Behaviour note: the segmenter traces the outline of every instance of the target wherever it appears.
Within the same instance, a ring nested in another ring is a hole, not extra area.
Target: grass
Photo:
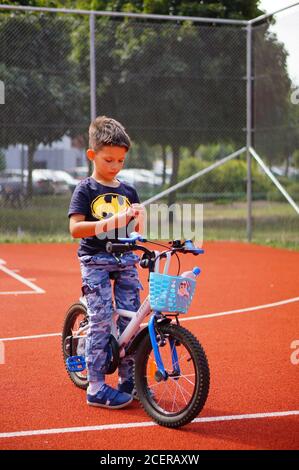
[[[21,208],[10,207],[3,204],[0,208],[0,243],[30,243],[59,242],[78,243],[72,240],[68,232],[68,224],[67,213],[70,197],[66,196],[46,197],[34,197],[30,206]],[[261,201],[253,201],[253,234],[252,241],[259,244],[299,250],[299,217],[288,203]],[[247,209],[246,202],[227,202],[222,204],[218,203],[205,203],[203,207],[204,223],[204,240],[230,240],[247,241],[246,234],[246,221]]]

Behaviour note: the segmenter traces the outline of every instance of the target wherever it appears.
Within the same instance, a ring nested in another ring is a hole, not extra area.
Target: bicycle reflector
[[[86,369],[86,364],[85,357],[83,356],[71,356],[67,358],[66,362],[67,368],[69,372],[80,372]]]

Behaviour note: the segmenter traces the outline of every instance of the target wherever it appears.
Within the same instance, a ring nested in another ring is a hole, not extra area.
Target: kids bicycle
[[[147,242],[140,234],[133,232],[129,238],[121,238],[118,243],[107,242],[106,251],[110,254],[141,250],[143,254],[139,263],[141,267],[149,270],[149,295],[143,302],[137,312],[120,309],[115,309],[113,314],[112,329],[110,337],[111,358],[107,374],[111,374],[117,369],[120,358],[127,354],[135,353],[135,362],[134,377],[137,396],[146,413],[160,425],[175,428],[188,424],[201,412],[208,397],[210,377],[208,362],[203,348],[195,336],[179,324],[179,314],[187,313],[194,293],[196,283],[194,279],[179,274],[180,266],[176,277],[168,275],[171,258],[175,254],[179,262],[178,253],[198,255],[205,252],[201,249],[196,248],[191,240],[183,241],[177,240],[170,242],[170,247],[163,251],[153,251],[136,242]],[[80,302],[71,306],[66,315],[62,335],[62,351],[68,374],[75,385],[83,389],[88,387],[85,357],[85,343],[89,325],[86,301],[82,296]],[[116,322],[119,315],[131,319],[120,337],[117,332]],[[166,258],[163,274],[159,272],[160,260]],[[147,325],[141,325],[147,315],[151,315]],[[197,268],[192,271],[196,274],[201,270]]]

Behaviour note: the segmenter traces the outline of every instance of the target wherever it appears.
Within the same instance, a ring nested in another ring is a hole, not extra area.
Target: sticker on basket
[[[191,289],[190,283],[186,280],[185,280],[181,282],[180,281],[179,287],[177,293],[179,296],[186,299],[190,297],[190,293]]]

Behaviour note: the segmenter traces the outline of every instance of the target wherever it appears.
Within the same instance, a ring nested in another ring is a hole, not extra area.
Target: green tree
[[[70,40],[71,29],[73,25],[70,18],[55,16],[19,14],[11,15],[6,14],[0,16],[0,75],[5,84],[6,96],[6,104],[0,107],[0,120],[1,126],[0,141],[2,147],[18,144],[28,145],[28,196],[32,195],[32,171],[34,167],[34,154],[40,142],[48,145],[58,140],[75,128],[78,134],[80,93],[75,80],[76,68],[71,59],[72,46]]]
[[[3,150],[0,149],[0,172],[6,169],[6,162],[5,155],[3,151]]]
[[[209,30],[205,27],[200,28],[190,22],[181,24],[152,22],[145,25],[142,21],[120,19],[112,21],[105,17],[96,19],[97,83],[97,113],[115,115],[125,123],[136,142],[146,141],[149,145],[160,144],[164,150],[168,145],[172,150],[172,170],[171,185],[177,182],[180,159],[180,147],[185,146],[193,147],[201,143],[227,139],[240,142],[240,122],[245,120],[245,110],[244,105],[245,89],[237,86],[235,79],[213,80],[213,77],[226,75],[239,78],[239,86],[245,72],[240,66],[240,62],[231,57],[223,57],[222,50],[225,43],[228,50],[236,48],[240,39],[230,29]],[[227,18],[252,18],[261,13],[257,7],[257,0],[244,3],[238,0],[217,2],[213,1],[197,2],[171,0],[99,1],[76,0],[78,1],[54,2],[58,6],[99,10],[122,11],[171,15],[185,15]],[[82,72],[88,69],[88,33],[86,29],[76,52],[76,56]],[[223,122],[227,122],[227,129],[223,129]],[[239,129],[239,135],[235,135],[235,129]],[[234,102],[229,98],[234,94]],[[242,59],[245,68],[245,55]],[[245,45],[244,32],[242,39]]]
[[[299,170],[299,149],[298,149],[294,151],[293,156],[293,162],[295,167]]]
[[[199,144],[221,144],[237,146],[245,141],[244,129],[246,121],[245,111],[246,35],[245,29],[229,27],[212,27],[197,24],[153,21],[145,23],[141,20],[120,18],[112,20],[106,17],[96,17],[97,113],[115,115],[125,123],[134,140],[138,143],[146,142],[150,145],[160,144],[165,151],[166,146],[172,149],[172,185],[178,180],[181,147],[197,148]],[[247,1],[231,0],[197,2],[180,0],[118,0],[110,1],[96,0],[32,1],[25,3],[35,5],[116,11],[242,19],[250,19],[262,13],[258,8],[258,0]],[[265,107],[256,107],[256,119],[260,122],[269,119],[274,128],[281,114],[293,121],[293,114],[286,112],[290,83],[286,69],[286,52],[273,35],[268,34],[267,24],[258,35],[254,30],[255,50],[255,68],[261,62],[266,76],[270,76],[264,97]],[[86,18],[72,34],[73,48],[72,55],[78,66],[78,76],[83,92],[84,100],[82,122],[89,119],[88,107],[89,71],[89,42],[88,19]],[[258,80],[255,87],[255,100],[258,104],[261,98]],[[282,134],[276,133],[273,138],[278,140],[277,153],[281,150]],[[295,140],[291,128],[289,142]],[[264,145],[269,145],[269,136]]]
[[[232,140],[237,143],[244,142],[245,111],[245,88],[243,78],[246,64],[245,47],[240,47],[239,61],[235,61],[233,54],[229,56],[221,55],[224,43],[232,44],[240,31],[228,29],[212,30],[186,22],[177,25],[172,23],[138,25],[131,19],[116,25],[116,47],[111,49],[111,55],[114,59],[113,74],[108,70],[107,81],[108,87],[99,98],[99,106],[106,110],[114,103],[114,109],[130,129],[135,140],[144,140],[151,145],[158,144],[172,147],[172,169],[171,186],[177,182],[179,168],[181,147],[195,147],[202,143]],[[238,78],[231,81],[227,78],[231,74]],[[169,203],[173,202],[173,194],[170,194]],[[245,46],[245,35],[242,42]]]
[[[298,113],[298,108],[291,103],[291,98],[292,84],[287,72],[287,53],[283,44],[278,41],[277,36],[273,33],[268,31],[268,25],[257,26],[253,33],[254,55],[254,101],[255,105],[254,120],[254,144],[258,152],[266,156],[269,165],[281,164],[285,161],[287,173],[291,154],[298,147],[299,141],[298,122],[299,118]]]

